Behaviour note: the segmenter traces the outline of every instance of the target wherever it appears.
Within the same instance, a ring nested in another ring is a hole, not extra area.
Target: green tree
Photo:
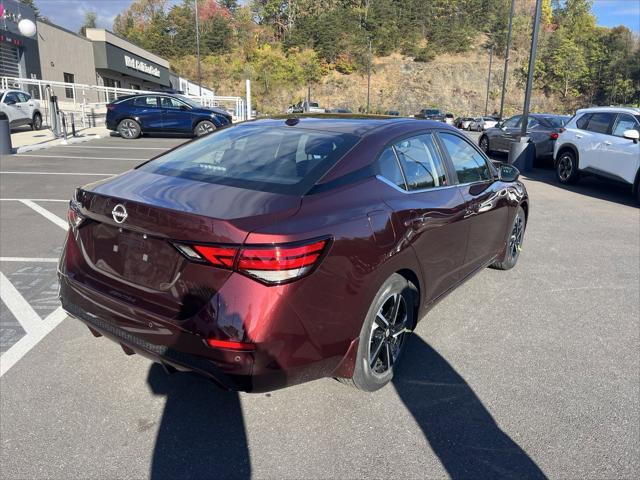
[[[86,28],[96,28],[97,17],[97,13],[91,10],[85,11],[83,24],[80,28],[78,33],[83,36],[86,36]]]

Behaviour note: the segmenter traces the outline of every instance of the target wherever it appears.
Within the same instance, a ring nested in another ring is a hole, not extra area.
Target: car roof
[[[607,106],[605,107],[591,107],[577,110],[576,114],[600,112],[625,113],[629,113],[633,115],[640,115],[640,108],[633,107],[615,106]]]
[[[454,129],[442,122],[427,120],[393,116],[377,115],[339,114],[324,113],[326,114],[293,114],[272,116],[244,122],[238,125],[249,125],[282,126],[287,125],[286,120],[299,120],[293,126],[313,130],[321,130],[336,133],[351,134],[363,136],[385,126],[406,126],[407,131],[423,128],[447,128]]]

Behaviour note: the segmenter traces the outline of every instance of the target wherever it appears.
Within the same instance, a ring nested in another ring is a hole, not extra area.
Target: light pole
[[[486,94],[485,109],[484,114],[486,117],[488,113],[489,91],[490,93],[491,78],[492,62],[494,45],[493,47],[493,43],[490,47],[489,69],[489,71],[487,81],[487,89]]]
[[[534,20],[531,46],[525,96],[520,137],[526,137],[530,104],[531,91],[532,91],[536,59],[539,28],[541,17],[541,6],[542,0],[536,0],[536,8]]]
[[[501,98],[500,107],[500,111],[499,115],[501,121],[503,117],[504,104],[508,71],[509,58],[511,45],[512,33],[512,23],[514,14],[515,0],[512,0],[511,3],[509,19],[507,41],[505,55],[504,72],[502,86]]]
[[[200,42],[199,25],[198,4],[199,0],[195,0],[194,5],[195,3],[195,15],[196,37],[196,43],[197,65],[197,77],[199,89],[199,95],[202,96],[201,76],[200,53]]]
[[[372,42],[370,37],[369,39],[368,48],[368,58],[367,81],[367,102],[366,113],[368,114],[370,110],[370,87],[371,73],[372,51]]]

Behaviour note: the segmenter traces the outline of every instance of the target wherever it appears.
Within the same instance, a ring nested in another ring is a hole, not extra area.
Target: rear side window
[[[305,193],[356,144],[360,137],[354,135],[322,132],[291,127],[240,125],[217,131],[201,139],[187,144],[139,167],[143,171],[205,182],[283,194],[300,195]]]
[[[586,129],[590,118],[591,118],[591,114],[586,114],[577,119],[576,124],[577,128],[584,130]]]
[[[598,112],[592,114],[589,120],[587,125],[586,130],[598,133],[606,134],[609,133],[611,124],[615,118],[615,114],[606,112]]]
[[[140,97],[136,97],[133,102],[134,107],[135,106],[144,107],[150,108],[148,107],[158,107],[158,97],[154,96],[144,96]]]
[[[457,174],[459,183],[471,183],[491,180],[492,176],[491,172],[483,156],[471,145],[459,136],[442,132],[439,135],[451,159]]]
[[[640,125],[636,119],[632,115],[626,114],[619,114],[616,125],[613,130],[613,135],[623,137],[624,131],[634,129],[640,132]]]
[[[21,92],[18,92],[17,95],[20,100],[20,102],[27,102],[30,100],[30,96],[25,93]]]
[[[394,152],[393,148],[389,147],[384,150],[378,159],[377,165],[379,175],[380,175],[395,185],[406,190],[406,186],[403,175],[400,169],[396,155]]]
[[[444,165],[435,145],[431,134],[424,134],[403,140],[395,144],[394,148],[406,179],[408,190],[419,190],[432,188],[447,185]]]

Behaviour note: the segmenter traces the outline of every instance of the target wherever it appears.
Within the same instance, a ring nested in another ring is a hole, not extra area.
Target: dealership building
[[[195,84],[171,72],[169,62],[107,30],[99,28],[86,28],[86,36],[82,36],[44,20],[36,19],[32,9],[14,0],[0,0],[0,77],[39,79],[54,82],[60,82],[138,90],[193,92]],[[83,101],[96,102],[110,100],[94,90],[81,91]],[[73,98],[79,94],[75,89],[66,88],[55,93],[60,97]],[[212,96],[211,90],[203,88],[203,95]],[[37,95],[33,88],[29,88],[32,94]],[[26,35],[36,33],[31,37]]]

